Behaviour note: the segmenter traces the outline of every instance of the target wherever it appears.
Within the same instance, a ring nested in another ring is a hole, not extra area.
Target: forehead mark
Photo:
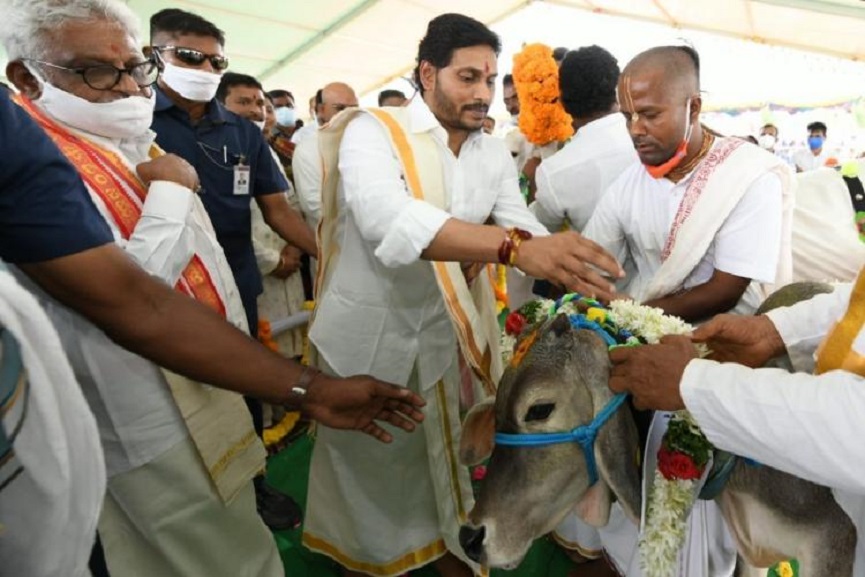
[[[630,75],[625,75],[623,80],[624,80],[625,95],[626,99],[626,103],[631,110],[631,119],[632,123],[636,123],[639,119],[639,114],[636,112],[631,92],[631,80]]]

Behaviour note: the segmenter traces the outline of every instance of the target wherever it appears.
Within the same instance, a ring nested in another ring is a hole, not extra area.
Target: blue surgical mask
[[[810,136],[808,139],[808,143],[809,147],[812,151],[817,150],[821,148],[824,142],[824,136]]]
[[[296,123],[296,118],[295,109],[287,106],[283,106],[275,109],[275,115],[277,124],[284,127],[294,127]]]

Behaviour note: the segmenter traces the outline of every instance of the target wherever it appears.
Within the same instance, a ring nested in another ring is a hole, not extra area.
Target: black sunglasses
[[[26,59],[26,61],[80,75],[88,86],[95,90],[105,91],[113,89],[119,82],[124,73],[129,75],[140,88],[148,87],[155,83],[159,74],[159,69],[155,60],[151,58],[143,62],[121,69],[109,64],[72,68],[34,59]]]
[[[223,71],[227,69],[229,65],[229,59],[223,55],[207,54],[198,50],[184,47],[172,46],[154,46],[153,48],[159,53],[166,51],[172,51],[179,60],[188,65],[199,66],[208,59],[214,70]]]

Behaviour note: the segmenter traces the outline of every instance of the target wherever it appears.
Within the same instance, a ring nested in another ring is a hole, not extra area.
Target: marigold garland
[[[271,427],[264,429],[262,436],[263,442],[266,448],[270,449],[282,442],[294,428],[300,419],[300,413],[296,411],[291,411],[286,413],[281,421]],[[260,318],[258,322],[258,340],[265,346],[274,352],[279,353],[279,349],[277,344],[273,338],[270,322],[265,319]]]
[[[552,142],[565,141],[573,135],[572,118],[564,109],[560,100],[558,66],[553,58],[552,49],[545,45],[537,43],[525,46],[522,51],[514,56],[513,77],[520,104],[519,127],[521,131],[531,143],[542,146]]]

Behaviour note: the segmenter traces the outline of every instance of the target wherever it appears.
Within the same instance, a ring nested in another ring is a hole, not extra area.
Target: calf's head
[[[516,348],[515,359],[503,374],[496,398],[474,408],[465,419],[460,449],[464,464],[474,464],[491,456],[477,502],[460,534],[461,545],[469,557],[486,566],[512,568],[521,561],[533,540],[550,531],[573,509],[588,524],[602,526],[607,523],[611,501],[616,498],[627,515],[636,521],[640,513],[640,483],[637,432],[627,405],[616,411],[600,429],[592,450],[597,467],[597,480],[591,484],[585,452],[579,443],[573,442],[526,447],[494,445],[494,433],[560,433],[590,424],[615,396],[608,388],[609,368],[608,349],[603,340],[592,331],[573,328],[566,316],[560,315],[524,332]]]

